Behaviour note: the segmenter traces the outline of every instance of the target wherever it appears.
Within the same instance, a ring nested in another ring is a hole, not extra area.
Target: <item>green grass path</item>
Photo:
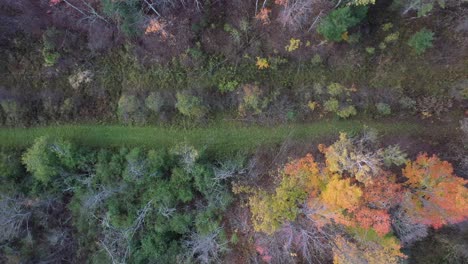
[[[66,125],[28,128],[0,128],[0,147],[13,147],[22,148],[30,146],[37,137],[45,135],[70,140],[80,145],[95,147],[111,147],[124,146],[133,147],[137,146],[149,148],[167,147],[182,142],[186,142],[197,147],[203,147],[216,152],[226,152],[242,150],[250,151],[261,145],[280,143],[287,138],[296,139],[316,139],[333,136],[337,136],[340,131],[347,132],[359,131],[366,125],[379,131],[381,135],[415,135],[426,133],[425,125],[415,122],[408,121],[395,123],[390,121],[384,122],[353,120],[324,120],[306,124],[291,124],[272,127],[258,126],[244,126],[236,124],[223,123],[189,129],[150,126],[142,127],[132,127],[112,125]],[[430,131],[451,131],[446,128],[440,129],[432,127]]]

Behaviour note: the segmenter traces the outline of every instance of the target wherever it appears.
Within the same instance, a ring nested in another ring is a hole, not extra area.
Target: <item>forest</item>
[[[464,0],[0,0],[0,263],[187,264],[191,263],[352,264],[468,264],[468,2]]]

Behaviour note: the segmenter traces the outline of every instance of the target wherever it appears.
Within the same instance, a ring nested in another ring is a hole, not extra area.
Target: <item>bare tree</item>
[[[101,225],[103,228],[102,234],[103,234],[102,238],[100,241],[100,245],[106,252],[111,260],[113,264],[118,264],[125,263],[128,258],[130,254],[130,243],[133,237],[138,230],[143,226],[145,217],[152,209],[152,200],[150,200],[143,208],[139,210],[137,217],[131,226],[125,229],[120,229],[113,226],[111,224],[109,221],[109,216],[105,216],[101,221]]]
[[[399,208],[392,215],[392,223],[393,229],[400,240],[406,246],[411,245],[412,243],[422,239],[428,235],[428,229],[426,225],[413,223],[410,217],[403,209]]]
[[[307,24],[309,32],[317,25],[324,13],[326,14],[328,10],[332,9],[332,4],[330,1],[318,0],[276,0],[276,3],[283,7],[278,16],[278,21],[284,26],[290,29],[295,30],[303,29]]]
[[[257,251],[260,252],[264,259],[270,259],[272,263],[327,263],[331,251],[334,234],[331,229],[325,228],[319,228],[303,217],[294,222],[285,223],[280,229],[270,236],[265,234],[257,233],[256,236]]]
[[[296,221],[298,222],[285,224],[275,235],[284,243],[283,247],[287,248],[291,252],[298,254],[302,257],[303,261],[307,263],[320,263],[325,262],[328,251],[331,250],[331,246],[330,242],[333,236],[329,233],[327,229],[320,229],[304,221]]]
[[[110,188],[106,186],[102,186],[95,192],[93,192],[88,195],[84,198],[82,203],[84,208],[92,210],[96,208],[106,200],[114,194],[118,193],[125,189],[125,185],[121,185],[119,186],[114,188]]]
[[[23,230],[23,225],[27,223],[31,215],[31,212],[27,212],[22,205],[24,202],[19,199],[3,196],[1,196],[0,205],[0,243],[6,242],[19,237]]]
[[[284,2],[283,8],[280,13],[278,19],[280,23],[284,26],[294,29],[294,30],[299,29],[308,22],[312,8],[312,0],[289,0]]]
[[[179,160],[182,163],[184,170],[191,173],[194,167],[195,163],[199,157],[199,152],[192,146],[185,144],[181,144],[171,149],[171,153],[177,156]]]
[[[161,204],[158,209],[158,213],[167,218],[171,218],[173,215],[177,210],[176,208],[167,206],[166,204]]]
[[[103,234],[102,238],[100,241],[100,246],[105,250],[113,264],[118,264],[125,263],[128,256],[130,252],[129,246],[130,242],[129,236],[126,230],[120,230],[112,226],[109,221],[109,217],[107,216],[102,220],[101,224],[103,228],[102,234]]]
[[[225,180],[239,174],[242,174],[246,172],[246,170],[243,166],[242,162],[238,160],[228,160],[219,163],[219,166],[215,167],[214,168],[214,172],[215,176],[214,179],[219,181],[221,180]]]
[[[79,20],[81,21],[88,20],[92,23],[98,19],[105,22],[105,23],[109,23],[106,19],[97,12],[95,8],[91,6],[92,5],[87,2],[83,0],[80,0],[79,4],[76,0],[76,3],[71,0],[62,0],[64,3],[79,13],[83,15],[83,17]],[[53,5],[57,5],[58,1],[50,1],[52,6]]]
[[[192,232],[188,238],[188,239],[183,242],[184,245],[187,250],[187,258],[194,260],[198,263],[206,264],[211,263],[220,263],[220,257],[221,253],[227,250],[227,243],[220,240],[220,235],[222,231],[221,226],[216,229],[208,234],[200,234],[196,232]]]

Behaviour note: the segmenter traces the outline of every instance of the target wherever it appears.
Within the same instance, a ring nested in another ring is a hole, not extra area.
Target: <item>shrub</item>
[[[387,45],[383,42],[380,42],[378,47],[380,47],[378,48],[382,50],[386,49]]]
[[[241,32],[235,28],[231,25],[229,24],[225,24],[224,27],[224,31],[230,34],[230,36],[235,44],[240,45],[242,40],[242,32]]]
[[[21,123],[21,121],[23,114],[23,110],[18,103],[14,100],[4,100],[0,102],[1,111],[2,109],[5,116],[4,119],[5,124],[8,125],[17,125]]]
[[[200,119],[201,118],[206,114],[207,110],[202,104],[202,101],[198,97],[179,92],[176,94],[177,102],[175,106],[177,109],[181,114],[190,118]]]
[[[328,89],[328,93],[332,96],[338,96],[346,92],[346,87],[338,83],[332,83],[327,87]]]
[[[321,57],[319,54],[315,54],[312,58],[311,61],[312,65],[317,66],[321,65],[323,62],[322,58]]]
[[[325,111],[330,112],[337,112],[339,108],[339,103],[337,99],[336,99],[333,98],[326,101],[325,100],[324,107]]]
[[[412,36],[408,42],[408,45],[412,47],[416,54],[419,55],[423,54],[427,49],[432,47],[432,45],[434,33],[429,30],[425,28],[423,28],[423,29],[419,31]]]
[[[42,53],[43,53],[44,61],[44,65],[48,67],[53,66],[55,65],[57,61],[60,57],[60,54],[56,52],[54,52],[47,50],[43,50]]]
[[[73,113],[75,107],[74,104],[73,100],[70,98],[66,98],[62,103],[60,107],[59,112],[62,117],[63,118],[68,119]]]
[[[416,101],[413,99],[407,96],[402,96],[404,97],[400,98],[399,103],[403,109],[414,111],[414,110],[416,106]]]
[[[425,97],[418,98],[416,102],[416,111],[420,113],[424,119],[425,118],[426,118],[434,116],[440,117],[442,113],[445,113],[449,111],[449,110],[452,106],[452,100],[449,98],[438,98],[435,96],[423,96]]]
[[[407,154],[401,150],[400,149],[398,145],[394,145],[386,148],[379,152],[379,156],[381,157],[383,162],[385,166],[389,167],[393,164],[397,166],[401,166],[407,162]]]
[[[218,87],[218,90],[223,93],[230,92],[234,91],[239,85],[240,84],[239,75],[236,70],[236,68],[230,65],[225,65],[227,66],[222,66],[218,69],[216,71],[213,77],[212,78],[214,82]],[[268,67],[268,61],[267,63],[266,61],[267,65]]]
[[[73,89],[77,89],[83,84],[89,83],[93,80],[94,74],[92,71],[88,70],[83,70],[85,71],[78,71],[74,74],[69,76],[68,80]]]
[[[385,43],[389,43],[397,41],[399,37],[399,33],[397,32],[393,32],[395,33],[392,33],[386,36],[384,40]]]
[[[382,29],[385,33],[386,32],[393,28],[393,24],[391,23],[386,23],[382,25]]]
[[[387,116],[391,114],[391,109],[389,105],[385,103],[379,102],[381,103],[377,103],[376,106],[378,113],[383,116]]]
[[[220,91],[224,93],[225,92],[231,92],[235,90],[238,87],[239,83],[238,81],[234,80],[225,80],[221,82],[220,82],[218,87]]]
[[[285,46],[286,51],[291,52],[295,51],[296,50],[300,47],[301,41],[300,39],[296,39],[292,38],[291,37],[290,42],[287,46]]]
[[[54,28],[49,28],[44,32],[43,37],[43,41],[42,54],[44,58],[44,65],[49,67],[55,65],[57,61],[60,57],[60,55],[56,50],[55,44],[54,42],[57,35],[57,30]]]
[[[146,97],[145,102],[145,106],[150,110],[155,113],[159,113],[161,109],[164,105],[164,100],[161,94],[156,92],[152,92]]]
[[[257,57],[256,65],[258,69],[266,69],[270,67],[270,66],[267,59],[265,58]]]
[[[375,52],[375,48],[373,47],[366,47],[365,49],[368,54],[373,55]]]
[[[117,114],[120,121],[125,124],[144,124],[146,121],[146,112],[144,108],[143,104],[140,99],[133,95],[123,94],[118,101],[118,105]]]
[[[264,108],[267,108],[268,100],[261,98],[262,92],[258,86],[252,84],[248,84],[243,86],[243,91],[241,100],[238,111],[241,116],[246,116],[250,111],[254,114],[260,114]]]
[[[339,42],[343,40],[343,36],[347,31],[350,28],[356,25],[366,16],[368,8],[360,6],[361,7],[351,7],[347,6],[345,7],[336,9],[329,13],[320,23],[317,28],[317,32],[323,36],[328,40],[332,41]]]
[[[357,113],[356,108],[353,106],[347,106],[342,108],[337,112],[337,114],[338,116],[345,119],[351,117],[351,116],[355,116]]]

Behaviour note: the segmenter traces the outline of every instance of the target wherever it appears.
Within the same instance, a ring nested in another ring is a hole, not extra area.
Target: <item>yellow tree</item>
[[[295,220],[300,211],[299,204],[303,203],[307,198],[309,192],[313,192],[320,184],[318,167],[311,155],[307,155],[306,157],[292,162],[286,165],[284,169],[280,173],[281,177],[281,181],[279,185],[272,194],[262,191],[258,191],[249,198],[249,205],[251,209],[253,225],[255,230],[271,234],[277,230],[284,222]]]

